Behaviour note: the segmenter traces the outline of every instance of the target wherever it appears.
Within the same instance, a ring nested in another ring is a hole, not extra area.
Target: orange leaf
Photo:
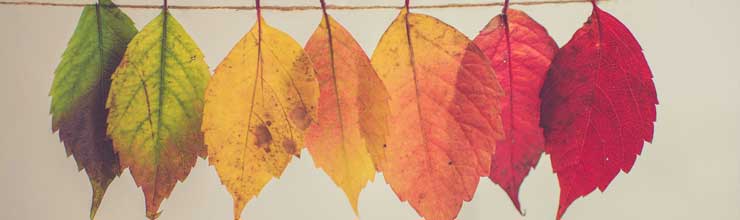
[[[386,151],[386,163],[383,169],[385,178],[402,201],[408,201],[422,217],[432,220],[450,220],[456,218],[463,201],[471,201],[481,176],[489,176],[491,156],[494,152],[496,141],[503,137],[499,112],[499,100],[503,94],[488,60],[470,40],[454,28],[430,16],[402,11],[383,36],[373,54],[372,62],[391,94],[390,108],[392,113],[389,139]]]
[[[316,70],[320,88],[320,96],[318,106],[318,121],[309,130],[305,141],[317,167],[321,167],[346,194],[356,214],[359,194],[368,181],[374,180],[376,167],[380,168],[384,159],[383,147],[388,133],[387,121],[389,96],[382,82],[372,67],[369,59],[348,31],[325,13],[321,23],[306,45],[306,53],[311,59]]]

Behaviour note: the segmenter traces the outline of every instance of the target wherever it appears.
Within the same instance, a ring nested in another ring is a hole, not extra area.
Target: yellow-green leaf
[[[195,164],[198,155],[205,156],[206,152],[201,134],[199,130],[203,105],[203,94],[210,75],[200,50],[178,22],[167,11],[163,11],[160,15],[144,27],[140,33],[131,41],[121,63],[113,75],[111,89],[107,105],[110,110],[108,132],[113,141],[114,147],[119,154],[122,166],[129,168],[138,186],[142,187],[145,195],[147,218],[154,219],[159,215],[158,211],[161,201],[169,196],[177,181],[183,181]]]

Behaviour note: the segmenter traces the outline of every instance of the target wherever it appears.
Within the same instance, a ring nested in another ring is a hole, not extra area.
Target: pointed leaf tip
[[[103,183],[91,182],[92,187],[93,191],[92,196],[92,201],[89,216],[91,220],[93,220],[94,219],[97,212],[103,199],[103,197],[110,182],[106,183]]]

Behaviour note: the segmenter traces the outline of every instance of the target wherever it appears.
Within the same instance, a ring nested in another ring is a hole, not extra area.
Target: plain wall
[[[565,214],[565,219],[602,219],[687,220],[691,219],[740,220],[740,136],[739,100],[740,88],[740,47],[739,0],[613,0],[600,5],[623,21],[637,37],[653,70],[660,102],[655,130],[655,143],[647,145],[629,175],[620,174],[604,193],[596,192],[576,201]],[[89,218],[90,188],[84,172],[78,172],[74,159],[65,157],[65,151],[56,134],[51,134],[48,95],[54,70],[78,20],[82,8],[11,6],[0,5],[0,190],[0,220],[77,220]],[[308,152],[303,158],[293,160],[280,180],[272,181],[247,207],[242,215],[245,220],[297,219],[348,220],[356,218],[344,195],[321,170],[315,168]],[[549,156],[543,155],[539,165],[523,183],[521,198],[526,217],[519,216],[503,190],[483,177],[473,202],[464,204],[459,218],[465,220],[490,219],[555,219],[559,190],[556,177],[551,171]],[[162,205],[161,220],[232,219],[232,201],[213,169],[200,159],[186,181],[177,185],[170,197]],[[208,65],[213,69],[255,22],[255,11],[172,11],[205,53]],[[590,15],[590,3],[577,3],[564,5],[512,6],[526,11],[548,29],[559,45],[563,45]],[[383,180],[381,175],[362,192],[359,206],[362,220],[411,220],[420,218],[407,203],[401,203]],[[135,185],[129,173],[125,171],[110,187],[97,217],[102,220],[145,219],[143,193]],[[330,11],[358,40],[367,53],[371,54],[380,37],[398,12],[394,10],[371,10],[367,11]],[[452,25],[473,38],[487,22],[500,11],[500,7],[413,11],[432,15]],[[320,21],[320,11],[285,12],[265,11],[266,20],[304,44]],[[171,5],[253,5],[252,0],[171,0]],[[140,28],[160,12],[156,10],[125,10]],[[328,4],[401,5],[403,0],[343,1],[328,0]],[[263,0],[264,5],[318,5],[318,0]],[[414,0],[411,4],[426,4],[475,1]],[[130,4],[156,4],[160,1],[122,0],[115,2]],[[86,3],[91,1],[44,0],[49,1]]]

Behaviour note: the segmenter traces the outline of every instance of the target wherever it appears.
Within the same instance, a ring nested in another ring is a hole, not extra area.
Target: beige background
[[[601,5],[628,25],[640,41],[654,73],[660,101],[654,144],[648,144],[629,175],[620,174],[605,193],[594,193],[575,202],[566,214],[566,219],[688,219],[740,220],[740,136],[740,117],[738,97],[740,93],[740,47],[739,0],[616,0]],[[78,19],[80,8],[64,8],[0,6],[0,155],[0,219],[15,220],[86,219],[89,205],[89,186],[84,173],[77,172],[73,159],[64,157],[64,150],[56,135],[50,132],[49,99],[47,95],[55,68]],[[324,173],[314,167],[309,155],[293,162],[280,180],[271,182],[259,197],[250,202],[243,215],[246,220],[295,219],[347,220],[355,218],[343,194]],[[518,216],[502,189],[483,178],[474,201],[464,205],[459,219],[554,219],[558,198],[557,179],[551,172],[549,156],[543,156],[539,166],[524,182],[521,198],[527,217]],[[231,199],[211,167],[200,159],[186,182],[177,185],[170,198],[164,202],[162,220],[231,219]],[[215,67],[232,46],[251,26],[255,19],[254,11],[183,11],[173,10],[174,14],[202,48],[210,67]],[[364,220],[408,220],[420,218],[408,204],[400,202],[378,174],[377,181],[369,185],[361,196],[360,210]],[[590,4],[575,4],[521,7],[546,26],[560,45],[564,44],[590,13]],[[135,186],[129,172],[112,184],[97,219],[110,220],[144,219],[143,194]],[[334,11],[330,12],[351,31],[368,53],[372,53],[376,43],[397,12],[392,10]],[[417,10],[438,17],[472,37],[499,11],[499,6],[489,8]],[[320,20],[319,11],[293,12],[288,13],[268,11],[264,13],[268,22],[294,36],[298,42],[305,43]],[[153,10],[125,10],[140,28],[159,12]],[[171,0],[172,4],[239,4],[252,5],[252,1],[200,0]],[[319,0],[263,0],[265,5],[317,5]],[[329,4],[402,4],[401,0],[345,1],[329,0]],[[414,0],[414,4],[444,3],[452,1]],[[120,0],[119,3],[155,3],[160,1]]]

